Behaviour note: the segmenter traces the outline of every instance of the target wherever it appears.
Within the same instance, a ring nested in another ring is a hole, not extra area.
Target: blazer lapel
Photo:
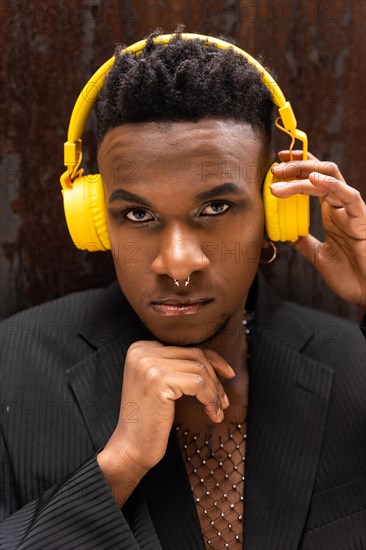
[[[101,293],[90,310],[82,331],[79,335],[95,351],[87,356],[81,361],[67,370],[69,383],[77,401],[90,435],[97,450],[105,445],[113,431],[118,421],[125,356],[130,345],[137,340],[146,339],[148,333],[122,294],[116,282]]]
[[[308,512],[316,476],[325,426],[332,381],[333,369],[301,354],[313,337],[312,331],[292,313],[292,307],[275,299],[259,303],[257,328],[253,330],[250,369],[247,452],[245,465],[244,512],[244,550],[294,550],[298,548]]]
[[[96,451],[102,448],[107,442],[115,428],[119,415],[124,363],[126,354],[129,347],[134,341],[149,338],[148,333],[122,295],[117,284],[113,284],[103,293],[91,310],[80,337],[89,344],[94,351],[84,359],[67,370],[69,384],[75,397]],[[162,550],[141,489],[138,487],[126,502],[123,511],[132,531],[131,538],[131,547],[137,543],[146,550]]]
[[[194,500],[176,436],[174,427],[170,434],[166,453],[163,459],[153,468],[148,472],[142,481],[142,487],[155,528],[164,550],[205,550],[203,538]]]
[[[107,344],[87,358],[68,370],[69,381],[96,450],[101,449],[107,442],[115,428],[118,420],[120,405],[124,361],[129,345],[138,339],[136,332],[132,330],[115,340]],[[139,486],[126,502],[123,511],[132,531],[131,536],[131,547],[137,543],[146,550],[162,550],[159,540],[145,501],[144,495]]]
[[[68,379],[73,392],[96,450],[104,446],[110,437],[118,421],[124,362],[128,347],[128,336],[126,334],[107,344],[80,362],[68,369]]]

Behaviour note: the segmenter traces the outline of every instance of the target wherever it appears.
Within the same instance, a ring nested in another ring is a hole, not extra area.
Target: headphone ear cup
[[[67,224],[71,237],[76,247],[82,250],[95,251],[103,251],[111,249],[107,226],[107,219],[103,183],[100,174],[77,177],[73,182],[72,188],[68,188],[63,190],[64,207]]]
[[[265,217],[265,224],[266,232],[270,240],[275,241],[290,241],[295,242],[302,236],[306,236],[309,232],[310,219],[309,212],[309,197],[306,195],[296,194],[286,198],[278,198],[271,194],[270,185],[280,180],[274,176],[270,168],[267,173],[264,181],[263,190],[263,197]],[[272,166],[279,164],[275,163]]]

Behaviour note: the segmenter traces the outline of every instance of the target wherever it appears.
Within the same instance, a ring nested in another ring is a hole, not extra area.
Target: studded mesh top
[[[228,426],[223,427],[216,425],[210,433],[202,434],[193,434],[188,430],[176,425],[177,435],[187,473],[190,481],[205,542],[207,549],[220,549],[224,548],[237,549],[242,548],[243,535],[243,507],[245,454],[246,440],[246,424],[235,424],[230,422]],[[217,429],[218,433],[213,432]]]
[[[206,426],[206,430],[199,433],[194,433],[187,427],[181,426],[179,422],[175,423],[176,434],[191,487],[205,543],[207,550],[228,548],[234,550],[242,550],[243,540],[245,461],[247,438],[247,410],[233,421],[225,419],[221,424],[211,423]],[[247,342],[247,362],[251,358],[250,342],[250,335],[255,312],[244,310],[242,323]],[[243,414],[246,418],[240,418]]]

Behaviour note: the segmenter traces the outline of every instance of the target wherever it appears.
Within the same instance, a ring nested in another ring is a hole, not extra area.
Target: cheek
[[[136,277],[136,272],[145,268],[146,271],[146,263],[148,260],[148,252],[144,246],[144,239],[140,237],[136,238],[136,234],[132,234],[127,230],[125,230],[120,227],[113,221],[107,219],[107,224],[113,259],[117,273],[123,276],[128,277],[132,276]]]
[[[117,277],[121,290],[134,310],[140,314],[140,307],[142,295],[151,287],[150,280],[148,275],[149,271],[148,266],[142,261],[142,253],[140,243],[133,240],[120,240],[110,238],[112,250],[113,260]]]
[[[260,258],[264,235],[264,220],[263,209],[259,208],[251,211],[251,216],[244,216],[236,220],[220,239],[215,243],[211,243],[211,250],[215,252],[216,263],[218,260],[227,268],[237,270],[247,269],[251,266],[256,270]]]
[[[110,232],[110,237],[113,259],[117,277],[121,290],[132,307],[140,317],[143,322],[145,322],[145,303],[151,294],[151,289],[155,287],[156,282],[151,268],[152,258],[152,247],[148,246],[147,239],[130,235],[128,231],[123,231],[119,228],[116,229],[112,223],[112,229]]]
[[[141,251],[139,243],[135,241],[128,241],[122,242],[111,239],[111,243],[113,259],[117,272],[125,273],[127,276],[135,270],[141,268],[142,264],[141,257]]]

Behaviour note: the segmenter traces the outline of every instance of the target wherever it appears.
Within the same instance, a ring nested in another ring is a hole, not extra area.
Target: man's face
[[[261,191],[263,168],[261,164],[262,141],[249,125],[230,121],[205,119],[198,122],[149,123],[127,124],[110,130],[104,138],[98,153],[98,160],[104,184],[108,219],[108,227],[118,280],[127,299],[145,325],[156,338],[164,343],[178,345],[197,345],[214,340],[224,328],[230,332],[241,320],[248,291],[256,272],[263,239],[264,218]],[[184,282],[189,276],[191,281],[186,287]],[[174,282],[179,280],[179,288]]]

